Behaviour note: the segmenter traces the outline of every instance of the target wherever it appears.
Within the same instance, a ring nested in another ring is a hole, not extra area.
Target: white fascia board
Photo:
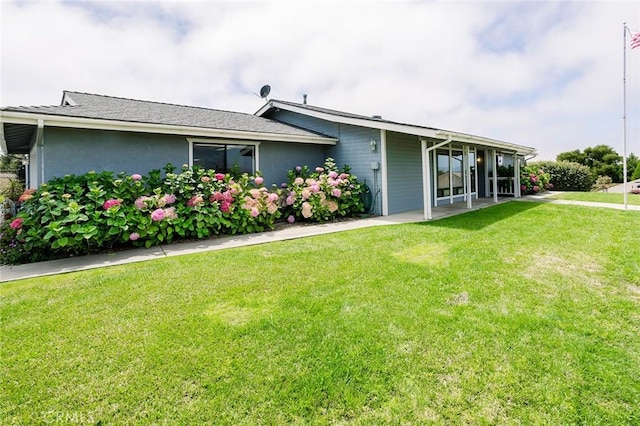
[[[46,126],[106,130],[110,130],[191,136],[198,136],[216,138],[222,138],[286,142],[327,145],[333,145],[337,144],[337,139],[323,136],[309,136],[243,131],[172,125],[168,125],[84,118],[4,111],[0,114],[0,123],[25,124],[37,125],[39,120],[43,120]]]
[[[492,139],[456,132],[441,130],[435,131],[438,137],[451,137],[453,141],[476,144],[486,146],[493,148],[506,150],[510,152],[514,152],[520,155],[528,155],[536,152],[535,148],[528,147]]]
[[[8,150],[4,136],[4,126],[0,124],[0,155],[8,155]]]
[[[254,114],[260,116],[273,107],[332,122],[370,128],[384,130],[433,138],[437,138],[436,130],[422,127],[390,122],[365,119],[366,118],[347,117],[318,111],[310,110],[306,108],[284,104],[274,101],[269,102]]]

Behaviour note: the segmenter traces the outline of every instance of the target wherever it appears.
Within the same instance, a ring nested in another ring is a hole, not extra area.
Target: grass
[[[622,193],[587,192],[557,192],[549,198],[568,200],[591,202],[598,202],[616,204],[624,204],[624,194]],[[636,194],[628,194],[627,199],[627,203],[630,205],[640,205],[640,195]]]
[[[449,424],[638,424],[640,420],[640,260],[640,213],[552,204],[512,202],[431,223],[396,225],[146,262],[8,283],[0,286],[1,312],[0,414],[5,424],[77,423],[126,424]]]

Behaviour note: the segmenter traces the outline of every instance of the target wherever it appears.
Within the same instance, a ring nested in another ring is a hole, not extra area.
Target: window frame
[[[259,148],[262,142],[256,141],[227,139],[211,139],[191,138],[187,138],[189,145],[189,166],[193,168],[194,162],[194,144],[198,145],[225,146],[237,146],[241,145],[253,147],[253,170],[251,171],[251,175],[255,175],[256,171],[260,170],[259,157]]]

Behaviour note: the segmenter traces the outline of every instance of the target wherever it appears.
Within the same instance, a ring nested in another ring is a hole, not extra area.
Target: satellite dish
[[[269,95],[271,88],[269,85],[264,85],[260,90],[260,96],[261,98],[265,98]]]

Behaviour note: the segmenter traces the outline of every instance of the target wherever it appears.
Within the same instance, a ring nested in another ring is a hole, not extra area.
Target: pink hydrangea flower
[[[319,185],[315,184],[313,185],[311,185],[309,189],[314,193],[316,193],[320,191],[320,189]]]
[[[332,191],[332,195],[335,197],[339,198],[342,194],[341,190],[338,188],[334,188]]]
[[[142,210],[144,207],[145,209],[145,201],[149,198],[145,196],[140,196],[142,197],[137,198],[134,202],[135,207],[139,210]]]
[[[273,202],[277,201],[279,197],[278,194],[274,193],[270,193],[267,198],[268,203],[269,202]]]
[[[216,175],[215,173],[215,179],[219,181],[223,181],[225,177],[225,175],[221,173],[217,173]]]
[[[264,179],[260,176],[256,176],[258,177],[255,177],[254,181],[257,185],[261,185],[264,181]]]
[[[169,207],[163,210],[165,219],[175,219],[178,217],[174,207]]]
[[[313,215],[312,211],[313,207],[309,202],[304,202],[302,205],[302,213],[303,217],[308,219],[309,218]]]
[[[288,223],[293,224],[295,221],[295,217],[293,215],[289,215],[287,219]]]
[[[259,208],[254,207],[252,208],[251,209],[251,216],[253,217],[257,217],[260,213],[258,209]]]
[[[324,170],[324,168],[320,167],[316,167],[315,171],[318,173],[322,173]]]
[[[230,212],[231,202],[224,200],[221,202],[220,209],[220,210],[226,213]]]
[[[199,195],[191,197],[187,202],[187,205],[191,207],[193,207],[203,203],[204,201],[202,196]]]
[[[287,183],[283,182],[283,184],[282,182],[280,186],[281,188],[285,188],[287,187]]]
[[[334,171],[330,171],[328,174],[329,178],[334,179],[336,179],[338,177],[338,173]]]
[[[267,206],[267,212],[270,214],[274,214],[278,210],[278,206],[274,203],[269,203]]]
[[[131,177],[134,181],[140,181],[142,178],[143,177],[139,174],[132,174]]]
[[[200,180],[202,181],[200,182],[207,183],[211,181],[211,178],[207,176],[202,176]]]
[[[16,218],[11,222],[9,226],[13,229],[16,230],[21,228],[24,220],[21,218]]]
[[[159,209],[154,210],[151,214],[151,219],[154,221],[162,221],[164,218],[165,214],[164,210],[159,208]]]
[[[302,170],[302,167],[298,165],[298,166],[295,167],[295,169],[298,173],[299,172]]]
[[[121,205],[121,201],[117,199],[108,199],[110,200],[106,200],[103,204],[103,209],[106,210],[110,209],[112,207]]]
[[[534,192],[538,192],[540,189],[540,187],[536,185],[534,187],[533,185],[533,190]]]
[[[130,234],[129,239],[129,240],[134,241],[138,240],[140,237],[140,235],[138,233],[134,232]]]
[[[293,195],[289,195],[286,199],[286,204],[289,205],[293,205],[295,201],[295,199]]]
[[[294,184],[297,185],[302,185],[304,183],[304,179],[300,177],[298,177],[294,180]]]
[[[526,186],[525,185],[521,185],[521,191],[526,191]]]
[[[171,194],[165,194],[163,197],[165,204],[173,204],[176,200],[176,199],[175,195]]]

